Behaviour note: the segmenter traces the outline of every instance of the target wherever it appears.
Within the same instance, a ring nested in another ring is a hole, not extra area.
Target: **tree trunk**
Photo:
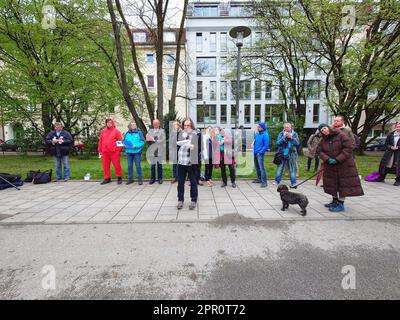
[[[108,7],[111,18],[114,34],[115,44],[117,52],[118,64],[120,73],[121,85],[123,96],[126,103],[134,119],[138,126],[146,135],[147,129],[143,121],[139,116],[136,110],[130,95],[129,91],[129,87],[126,74],[124,61],[123,54],[120,37],[120,28],[116,19],[113,7],[112,0],[107,0]]]
[[[156,10],[157,22],[157,28],[155,44],[156,57],[157,67],[157,117],[163,127],[163,97],[164,92],[163,73],[163,66],[164,40],[163,42],[164,36],[164,26],[163,1],[159,0],[157,4]]]
[[[169,111],[170,113],[175,112],[176,100],[177,90],[179,75],[180,60],[181,52],[181,44],[184,33],[184,28],[186,16],[187,14],[188,0],[185,0],[184,3],[183,13],[180,25],[179,33],[177,41],[177,47],[176,51],[175,64],[173,80],[173,85],[170,102],[169,107]]]

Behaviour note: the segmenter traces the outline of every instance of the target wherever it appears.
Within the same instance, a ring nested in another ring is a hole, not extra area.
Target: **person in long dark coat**
[[[385,176],[386,178],[387,173],[394,173],[396,176],[396,180],[394,184],[396,186],[400,186],[400,122],[397,122],[395,126],[396,130],[390,133],[387,137],[385,142],[387,149],[385,152],[380,164],[379,171],[381,176],[378,181],[384,182]]]
[[[332,195],[333,199],[331,203],[325,205],[332,212],[340,212],[345,210],[344,203],[346,197],[363,196],[364,194],[361,183],[353,156],[353,146],[352,142],[347,135],[337,129],[333,129],[325,124],[321,124],[318,130],[322,133],[323,139],[319,144],[316,152],[324,163],[323,184],[325,193]]]

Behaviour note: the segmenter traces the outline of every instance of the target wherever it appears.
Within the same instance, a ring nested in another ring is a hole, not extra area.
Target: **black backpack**
[[[43,184],[51,182],[52,173],[52,169],[45,171],[36,173],[34,176],[33,180],[33,184]]]
[[[40,171],[41,170],[35,171],[30,170],[27,174],[27,176],[25,180],[24,181],[28,183],[32,182],[36,174],[40,173]]]

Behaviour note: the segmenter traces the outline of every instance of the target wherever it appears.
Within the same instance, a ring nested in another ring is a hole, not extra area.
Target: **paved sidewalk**
[[[240,180],[236,189],[231,187],[221,188],[219,182],[212,188],[205,186],[199,186],[199,202],[196,210],[192,211],[188,209],[190,199],[188,185],[185,189],[185,205],[183,210],[177,211],[177,185],[166,181],[161,185],[156,184],[152,185],[117,185],[115,181],[111,185],[102,186],[97,182],[64,182],[41,185],[25,184],[20,191],[14,189],[0,190],[0,220],[0,224],[65,224],[88,223],[125,223],[148,222],[202,222],[217,221],[221,222],[238,219],[240,214],[240,219],[269,220],[320,220],[385,219],[400,218],[400,210],[394,200],[400,196],[400,188],[394,187],[391,179],[384,183],[362,183],[366,196],[346,199],[346,213],[332,213],[323,205],[331,200],[320,187],[316,187],[315,182],[310,181],[301,186],[296,192],[301,192],[308,196],[310,202],[307,217],[300,217],[300,207],[292,206],[285,212],[281,211],[281,202],[275,186],[271,184],[265,189],[261,189],[258,184],[254,184],[250,181]]]

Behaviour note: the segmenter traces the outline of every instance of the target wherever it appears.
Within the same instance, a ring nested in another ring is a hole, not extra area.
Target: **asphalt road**
[[[285,222],[273,221],[256,223],[247,219],[238,221],[227,217],[211,223],[179,224],[173,223],[90,225],[28,225],[0,227],[0,299],[362,299],[400,299],[400,220],[364,221],[327,221]]]

